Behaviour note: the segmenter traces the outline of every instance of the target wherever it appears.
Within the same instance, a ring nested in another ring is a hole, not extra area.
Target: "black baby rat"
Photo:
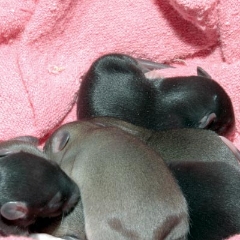
[[[0,236],[17,235],[27,235],[29,226],[35,222],[39,218],[49,218],[57,216],[70,211],[77,203],[80,197],[79,188],[60,168],[55,162],[48,160],[45,154],[36,147],[36,139],[32,137],[20,137],[15,139],[0,143],[0,193]]]

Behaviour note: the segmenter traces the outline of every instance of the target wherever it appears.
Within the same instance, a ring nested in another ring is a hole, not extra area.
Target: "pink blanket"
[[[113,52],[125,53],[137,57],[144,58],[160,62],[168,62],[175,63],[176,69],[167,69],[160,72],[163,76],[171,76],[196,74],[196,67],[201,66],[217,81],[224,87],[231,97],[236,115],[236,131],[233,139],[236,146],[240,149],[239,122],[240,111],[239,98],[240,85],[238,77],[240,76],[240,53],[239,38],[240,6],[238,0],[221,1],[217,0],[96,0],[17,0],[0,0],[0,71],[1,75],[0,88],[1,112],[0,139],[5,140],[20,135],[32,135],[43,138],[59,125],[76,119],[76,98],[82,75],[86,72],[92,61],[103,54]],[[230,240],[240,239],[240,235]]]

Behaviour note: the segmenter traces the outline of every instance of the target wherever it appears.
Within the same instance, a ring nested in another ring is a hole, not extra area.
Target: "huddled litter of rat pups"
[[[141,239],[166,239],[220,240],[240,232],[240,190],[239,150],[227,139],[235,127],[235,120],[231,100],[223,88],[202,68],[197,67],[197,76],[183,76],[171,78],[148,79],[144,74],[149,70],[166,66],[140,59],[135,59],[125,54],[107,54],[96,60],[90,67],[83,79],[79,92],[77,107],[78,121],[64,124],[51,135],[46,142],[43,151],[39,150],[33,137],[20,137],[0,144],[0,164],[14,174],[10,179],[5,170],[1,172],[3,194],[1,202],[0,234],[4,236],[12,234],[30,236],[39,239],[47,236],[35,233],[46,233],[56,237],[94,240]],[[28,171],[28,161],[36,167],[36,171]],[[22,160],[15,164],[9,164],[17,158]],[[18,182],[18,188],[13,181]]]

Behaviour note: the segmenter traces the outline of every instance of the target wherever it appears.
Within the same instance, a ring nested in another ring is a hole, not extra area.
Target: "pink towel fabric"
[[[196,74],[196,67],[201,66],[217,81],[226,89],[232,100],[236,116],[236,131],[232,139],[237,147],[240,148],[240,138],[239,134],[240,124],[239,120],[240,112],[239,100],[240,84],[239,80],[240,72],[240,53],[239,38],[240,6],[238,0],[221,1],[217,0],[104,0],[86,0],[82,1],[72,0],[0,0],[0,89],[1,111],[0,140],[4,140],[21,135],[33,135],[40,138],[44,138],[62,123],[76,120],[76,99],[81,80],[81,76],[86,72],[93,60],[104,54],[114,52],[123,53],[160,62],[172,63],[178,68],[159,71],[162,76],[171,76]],[[9,237],[9,240],[19,240],[22,238]],[[235,240],[240,240],[240,235],[230,239]]]

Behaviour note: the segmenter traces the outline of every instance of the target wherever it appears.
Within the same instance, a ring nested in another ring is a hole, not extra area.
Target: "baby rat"
[[[240,233],[240,204],[239,206],[240,193],[239,189],[240,181],[239,151],[230,141],[209,130],[191,129],[181,129],[156,132],[148,130],[114,118],[95,118],[90,121],[103,127],[114,126],[135,136],[140,139],[155,150],[164,160],[176,178],[188,202],[190,218],[190,229],[188,237],[189,240],[217,240],[226,238],[232,235]]]
[[[92,117],[104,116],[115,117],[139,126],[154,130],[162,130],[178,128],[199,128],[210,129],[221,135],[227,135],[231,133],[235,125],[235,120],[232,103],[228,95],[222,87],[215,81],[200,67],[197,68],[198,76],[189,76],[168,78],[156,79],[151,80],[146,78],[142,69],[138,61],[128,55],[120,54],[108,54],[97,59],[91,66],[84,77],[80,86],[77,107],[77,115],[78,119],[88,119]]]
[[[36,146],[37,142],[35,138],[31,137],[20,137],[15,139],[0,143],[0,176],[1,180],[0,189],[0,236],[17,235],[27,235],[29,226],[35,222],[39,218],[48,218],[55,217],[62,214],[63,212],[67,213],[76,205],[79,199],[80,195],[78,186],[64,173],[56,163],[47,159],[45,154],[40,151]]]
[[[56,130],[48,140],[44,148],[49,158],[60,164],[62,168],[78,185],[80,189],[82,205],[78,204],[74,211],[56,225],[54,230],[48,233],[58,237],[74,237],[78,239],[99,240],[137,239],[141,240],[154,239],[185,239],[188,232],[188,209],[184,198],[179,188],[168,169],[160,157],[152,149],[148,147],[139,140],[119,129],[112,127],[104,127],[85,121],[67,123]]]
[[[163,159],[167,163],[175,161],[177,162],[182,161],[215,161],[222,161],[238,166],[240,159],[240,155],[238,149],[227,139],[225,137],[219,136],[214,132],[210,130],[198,129],[177,129],[162,131],[154,131],[134,125],[130,123],[120,120],[116,118],[104,117],[98,117],[88,120],[91,122],[103,127],[116,127],[138,138],[159,153]]]

